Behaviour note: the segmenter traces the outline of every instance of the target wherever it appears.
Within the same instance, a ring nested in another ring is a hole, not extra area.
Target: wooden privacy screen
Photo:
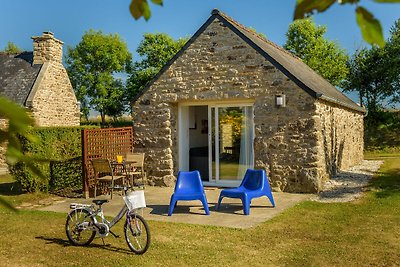
[[[82,163],[83,191],[85,198],[89,197],[89,190],[94,184],[94,173],[90,161],[96,158],[115,160],[117,155],[123,155],[129,152],[133,152],[133,127],[124,127],[120,128],[90,129],[83,129],[81,133],[82,135]]]

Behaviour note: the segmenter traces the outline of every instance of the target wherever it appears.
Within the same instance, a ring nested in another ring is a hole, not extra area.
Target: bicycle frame
[[[99,208],[94,212],[92,211],[91,217],[93,217],[95,224],[98,223],[97,217],[98,215],[101,219],[101,222],[107,224],[107,225],[109,228],[110,229],[117,223],[121,220],[123,216],[127,213],[128,209],[126,205],[126,203],[121,209],[117,215],[109,222],[105,217],[103,211],[101,207]]]

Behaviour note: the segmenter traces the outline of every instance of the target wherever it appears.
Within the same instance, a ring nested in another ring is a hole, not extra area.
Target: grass
[[[64,231],[65,214],[25,210],[14,213],[5,209],[0,209],[0,265],[9,266],[171,266],[396,266],[400,261],[400,157],[385,157],[385,163],[378,174],[372,181],[365,196],[356,202],[331,204],[306,201],[288,210],[271,220],[251,229],[241,230],[210,226],[202,226],[150,221],[152,243],[148,252],[142,256],[137,256],[129,252],[123,238],[116,239],[111,236],[105,239],[107,245],[103,246],[101,240],[97,238],[89,247],[75,247],[68,244]],[[5,196],[17,203],[19,198],[35,200],[38,196],[17,195]],[[122,235],[122,226],[120,222],[115,228],[117,234]],[[380,158],[379,153],[368,157]]]

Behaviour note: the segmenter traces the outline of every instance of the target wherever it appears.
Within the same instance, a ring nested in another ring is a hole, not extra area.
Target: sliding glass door
[[[253,153],[253,139],[254,135],[253,118],[253,109],[252,105],[217,105],[215,106],[209,106],[209,153],[210,181],[220,185],[238,184],[242,180],[245,173],[248,168],[252,168],[254,164]]]

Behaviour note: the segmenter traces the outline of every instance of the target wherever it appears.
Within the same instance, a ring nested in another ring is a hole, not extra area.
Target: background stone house
[[[0,53],[0,95],[9,99],[29,109],[33,116],[37,126],[80,126],[80,108],[78,103],[67,73],[62,63],[62,50],[63,42],[55,38],[52,32],[43,32],[43,36],[32,37],[33,41],[33,52],[24,52],[17,54]],[[0,125],[4,125],[7,121],[0,119]]]
[[[316,192],[320,190],[323,182],[338,171],[359,163],[363,158],[363,118],[365,111],[312,70],[298,58],[275,44],[262,38],[219,11],[214,9],[211,16],[185,45],[166,65],[133,102],[133,118],[136,138],[135,150],[145,152],[148,179],[159,185],[172,185],[179,170],[200,170],[204,185],[233,186],[240,184],[245,168],[261,168],[266,170],[274,189],[292,192]]]

